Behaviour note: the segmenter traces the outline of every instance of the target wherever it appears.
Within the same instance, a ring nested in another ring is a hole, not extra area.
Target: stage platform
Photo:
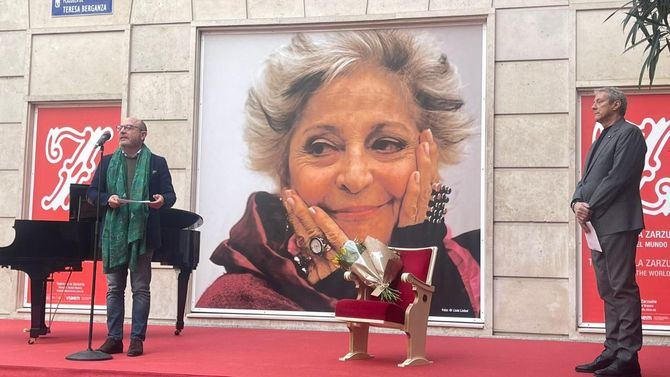
[[[39,338],[35,344],[28,345],[28,335],[22,331],[30,321],[0,319],[0,376],[50,376],[229,376],[233,377],[262,376],[382,376],[386,377],[403,376],[515,377],[536,376],[550,377],[589,376],[574,372],[574,365],[592,359],[601,349],[600,344],[579,342],[429,336],[427,343],[428,357],[435,362],[431,365],[400,369],[395,365],[404,360],[405,340],[402,334],[371,334],[369,350],[376,358],[369,360],[342,362],[337,359],[346,352],[348,342],[347,333],[285,330],[265,330],[211,327],[188,327],[177,337],[172,326],[149,326],[144,356],[132,358],[120,353],[107,361],[85,362],[68,361],[64,357],[87,348],[88,323],[57,322],[52,325],[52,333]],[[670,346],[645,346],[639,355],[645,377],[670,377]],[[103,342],[106,332],[103,324],[94,324],[94,348]]]

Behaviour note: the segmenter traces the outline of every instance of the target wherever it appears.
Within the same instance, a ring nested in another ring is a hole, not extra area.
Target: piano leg
[[[29,273],[31,288],[31,328],[29,329],[30,335],[28,343],[32,345],[40,335],[45,335],[50,332],[49,328],[46,326],[45,319],[46,295],[46,288],[48,273],[35,272],[33,273]]]
[[[176,328],[174,334],[179,335],[184,327],[184,317],[188,284],[191,274],[191,270],[186,270],[180,269],[178,277],[178,294],[177,311],[177,315]]]

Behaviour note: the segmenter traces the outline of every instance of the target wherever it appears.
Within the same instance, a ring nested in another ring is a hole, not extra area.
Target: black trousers
[[[639,231],[627,231],[598,237],[603,251],[604,252],[592,251],[591,255],[595,272],[599,294],[604,303],[606,332],[605,349],[605,356],[614,356],[623,360],[630,360],[637,357],[637,353],[642,345],[642,335],[641,302],[639,288],[636,282],[636,268],[635,257]]]

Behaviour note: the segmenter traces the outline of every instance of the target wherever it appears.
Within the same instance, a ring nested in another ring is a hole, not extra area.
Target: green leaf
[[[641,68],[638,82],[638,86],[642,86],[642,81],[646,72],[649,78],[649,86],[653,84],[658,61],[664,49],[670,54],[670,40],[667,35],[670,35],[670,22],[667,17],[670,13],[670,0],[631,0],[610,14],[604,21],[610,20],[615,14],[623,12],[625,15],[622,21],[622,25],[624,30],[628,29],[625,40],[623,54],[642,44],[646,45],[643,51],[645,58]]]

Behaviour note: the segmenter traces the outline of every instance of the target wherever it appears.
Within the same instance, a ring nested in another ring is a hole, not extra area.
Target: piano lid
[[[166,208],[160,210],[160,219],[162,228],[183,229],[189,228],[190,229],[195,229],[203,224],[203,220],[201,216],[193,212],[174,208]]]

